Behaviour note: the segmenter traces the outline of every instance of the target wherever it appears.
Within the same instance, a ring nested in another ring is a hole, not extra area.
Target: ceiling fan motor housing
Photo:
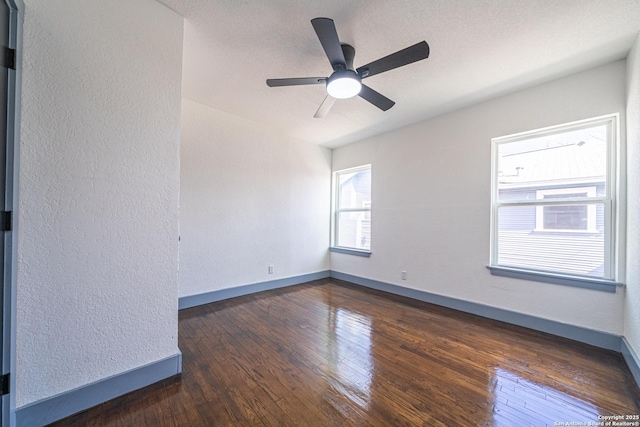
[[[342,42],[341,46],[345,61],[347,69],[352,70],[354,70],[353,62],[355,57],[355,48],[348,44]]]

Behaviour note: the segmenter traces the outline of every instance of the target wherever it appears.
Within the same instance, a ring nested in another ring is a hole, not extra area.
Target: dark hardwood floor
[[[59,426],[497,426],[581,425],[597,425],[600,416],[640,414],[640,392],[620,354],[534,331],[352,285],[332,278],[192,308],[180,311],[179,346],[183,353],[183,374],[129,394],[53,424]]]

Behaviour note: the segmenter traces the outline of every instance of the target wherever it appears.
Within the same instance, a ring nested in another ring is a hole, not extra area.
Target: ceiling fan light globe
[[[354,71],[348,71],[339,74],[335,73],[328,80],[326,89],[328,94],[334,98],[341,99],[351,98],[352,97],[358,95],[362,87],[359,76]]]

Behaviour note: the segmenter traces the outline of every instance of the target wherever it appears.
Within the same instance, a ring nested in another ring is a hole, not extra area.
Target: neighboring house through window
[[[615,225],[616,177],[617,115],[603,117],[492,140],[492,240],[490,269],[503,267],[525,271],[615,281],[616,229]]]
[[[536,206],[536,231],[583,231],[596,233],[596,205],[555,205],[551,206]],[[591,197],[596,197],[596,186],[590,187],[576,187],[556,189],[536,190],[536,199],[586,198]]]
[[[360,252],[368,254],[371,249],[371,165],[334,172],[334,197],[333,238],[332,249],[352,251],[357,254]]]

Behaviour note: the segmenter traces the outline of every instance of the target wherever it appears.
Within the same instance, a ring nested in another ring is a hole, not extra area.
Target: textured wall
[[[154,1],[25,0],[21,144],[19,177],[16,354],[16,408],[176,354],[177,354],[177,312],[179,141],[182,39],[182,18]]]
[[[489,261],[490,225],[491,138],[596,116],[619,112],[624,119],[625,79],[625,61],[620,61],[518,92],[334,150],[332,168],[336,170],[372,163],[372,256],[367,258],[331,253],[331,266],[333,270],[562,322],[622,335],[623,291],[613,294],[578,288],[492,276],[486,268]],[[401,280],[401,269],[409,273],[406,281]]]
[[[330,150],[284,136],[240,118],[218,111],[184,99],[182,117],[181,166],[180,296],[193,295],[226,288],[328,270],[329,225],[331,161]],[[275,265],[274,274],[268,274],[268,265]]]
[[[625,325],[624,334],[636,353],[640,356],[640,37],[639,35],[627,61],[627,178],[627,232],[627,297],[625,303]]]

